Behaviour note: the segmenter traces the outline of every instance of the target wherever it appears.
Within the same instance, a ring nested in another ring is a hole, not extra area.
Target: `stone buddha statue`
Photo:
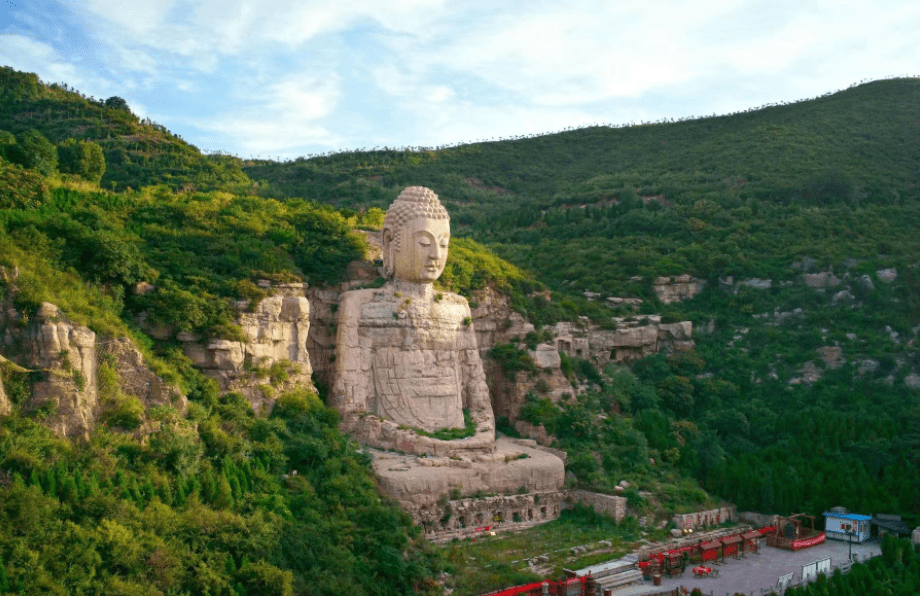
[[[445,268],[450,238],[449,217],[434,192],[424,187],[407,187],[387,211],[381,233],[384,271],[389,280],[381,288],[346,291],[339,296],[334,376],[329,403],[341,413],[342,429],[363,444],[383,451],[373,451],[373,465],[381,490],[398,501],[427,532],[460,531],[480,519],[548,519],[557,516],[565,468],[559,453],[525,441],[496,436],[493,411],[466,298],[435,289],[433,285]],[[498,495],[487,499],[452,501],[463,514],[451,517],[443,499],[480,494]],[[462,429],[453,440],[436,434],[445,429]]]
[[[450,237],[449,216],[433,191],[422,187],[406,187],[386,213],[381,236],[384,271],[389,280],[382,288],[350,291],[340,295],[336,349],[336,373],[331,393],[332,403],[343,415],[343,427],[361,441],[372,446],[418,454],[454,455],[458,452],[491,452],[494,447],[494,418],[466,299],[451,292],[439,291],[432,286],[445,269]],[[427,435],[439,430],[466,427],[465,415],[475,428],[473,435],[462,440],[445,441]]]

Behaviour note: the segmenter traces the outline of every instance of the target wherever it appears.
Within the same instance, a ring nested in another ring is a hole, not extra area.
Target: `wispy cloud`
[[[244,154],[296,157],[290,150],[295,148],[319,145],[332,145],[342,140],[340,136],[329,131],[323,121],[335,108],[340,91],[337,78],[333,74],[320,78],[308,78],[293,76],[268,86],[262,93],[248,97],[242,109],[225,112],[213,117],[203,119],[193,125],[203,130],[217,132],[235,141]]]

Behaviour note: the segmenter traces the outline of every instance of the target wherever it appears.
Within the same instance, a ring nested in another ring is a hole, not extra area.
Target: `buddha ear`
[[[390,278],[395,272],[394,254],[395,248],[395,236],[392,228],[387,227],[382,230],[381,234],[382,252],[385,277]]]

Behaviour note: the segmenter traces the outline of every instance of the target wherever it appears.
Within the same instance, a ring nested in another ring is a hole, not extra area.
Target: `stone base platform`
[[[493,532],[510,532],[519,531],[557,519],[562,510],[571,508],[569,494],[567,491],[462,499],[450,501],[440,509],[442,517],[421,523],[426,538],[435,543],[445,543],[457,538],[487,535]]]
[[[425,457],[371,449],[374,469],[383,492],[398,501],[401,507],[412,515],[414,522],[434,532],[455,529],[462,524],[466,526],[487,525],[499,521],[548,521],[558,516],[559,506],[544,510],[547,504],[539,505],[542,495],[559,492],[564,481],[564,461],[550,450],[536,446],[534,441],[500,437],[495,442],[495,449],[493,453],[448,457]],[[474,507],[472,502],[493,499],[488,506]],[[454,515],[454,509],[467,511],[467,519],[461,520],[462,514]]]

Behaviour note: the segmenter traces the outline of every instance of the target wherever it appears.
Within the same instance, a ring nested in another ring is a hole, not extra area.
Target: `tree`
[[[49,176],[56,172],[58,156],[55,146],[43,135],[34,128],[17,136],[15,145],[9,148],[6,152],[11,162],[17,163],[28,169],[33,169],[45,176]]]
[[[112,96],[105,101],[106,108],[107,107],[123,111],[130,112],[130,109],[127,102],[123,98],[116,96]]]
[[[16,139],[14,135],[6,131],[0,130],[0,158],[7,158],[7,151],[15,145]]]
[[[58,162],[58,168],[63,173],[74,174],[94,183],[98,184],[106,168],[104,153],[101,147],[96,143],[89,141],[77,141],[73,139],[68,139],[57,146]]]

